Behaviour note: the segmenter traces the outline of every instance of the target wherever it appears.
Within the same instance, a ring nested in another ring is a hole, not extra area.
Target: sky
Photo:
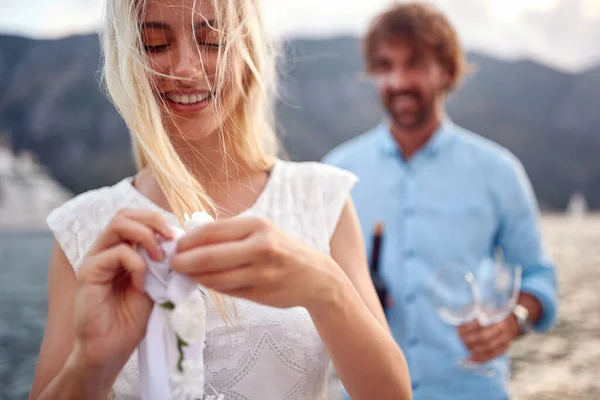
[[[514,58],[527,57],[563,70],[575,72],[600,64],[600,0],[430,0],[445,12],[457,29],[467,49],[480,51],[503,58]],[[362,35],[372,17],[393,2],[390,0],[262,0],[269,31],[280,37],[300,36],[307,37],[324,37],[343,34]],[[93,32],[97,29],[102,12],[102,0],[0,0],[0,32],[16,34],[32,37],[54,38],[72,34]]]

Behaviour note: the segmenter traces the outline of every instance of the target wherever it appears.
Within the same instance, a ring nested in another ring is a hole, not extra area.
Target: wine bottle
[[[373,239],[370,263],[370,271],[372,280],[383,309],[386,310],[389,305],[389,294],[388,289],[380,273],[380,266],[381,248],[383,239],[384,227],[382,223],[377,223],[373,235]]]

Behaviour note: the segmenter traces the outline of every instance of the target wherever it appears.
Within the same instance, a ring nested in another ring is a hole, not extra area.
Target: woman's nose
[[[181,78],[195,78],[201,74],[202,68],[201,56],[197,46],[185,43],[178,46],[176,54],[171,53],[171,65],[172,69],[171,73],[175,76]]]

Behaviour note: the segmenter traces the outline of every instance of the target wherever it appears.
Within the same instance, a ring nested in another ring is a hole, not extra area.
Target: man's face
[[[434,116],[435,104],[444,97],[448,89],[450,80],[447,72],[432,55],[417,51],[406,44],[381,42],[375,50],[371,65],[371,75],[375,80],[379,94],[396,128],[408,131],[417,130],[427,124]]]

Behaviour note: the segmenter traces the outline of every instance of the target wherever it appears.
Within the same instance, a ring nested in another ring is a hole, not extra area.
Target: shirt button
[[[414,382],[412,385],[412,389],[414,390],[418,390],[420,386],[419,382]]]
[[[408,208],[404,210],[404,215],[409,218],[414,216],[415,214],[415,213],[414,209],[410,208]]]
[[[405,297],[405,299],[406,303],[410,304],[415,302],[416,300],[416,295],[414,294],[410,294]]]
[[[410,339],[408,343],[410,347],[414,347],[418,345],[420,341],[416,338],[411,338],[413,339]]]
[[[406,249],[404,253],[405,258],[411,259],[412,258],[415,256],[415,251],[412,249]]]

